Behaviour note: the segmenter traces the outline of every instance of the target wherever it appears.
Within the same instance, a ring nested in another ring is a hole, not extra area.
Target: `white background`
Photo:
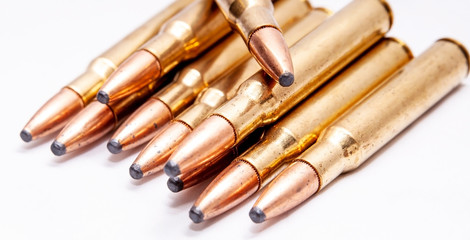
[[[128,174],[128,168],[136,156],[137,151],[116,156],[107,153],[104,138],[83,151],[63,157],[55,157],[49,150],[52,137],[32,143],[24,144],[18,135],[24,125],[39,107],[62,87],[83,71],[90,60],[168,4],[169,0],[114,1],[109,0],[81,1],[0,1],[0,27],[1,137],[0,212],[0,239],[181,239],[185,238],[218,239],[256,238],[261,239],[299,238],[334,239],[470,239],[470,140],[470,88],[468,79],[459,87],[370,159],[358,170],[339,178],[319,194],[286,215],[262,224],[253,224],[247,214],[256,198],[252,198],[220,217],[198,225],[191,223],[187,212],[204,185],[174,195],[166,188],[166,175],[159,174],[141,182],[132,180]],[[419,0],[413,1],[389,0],[396,19],[390,35],[405,40],[417,56],[440,37],[454,37],[470,48],[470,2],[461,0]],[[313,5],[326,7],[336,11],[346,4],[346,0],[317,0]]]

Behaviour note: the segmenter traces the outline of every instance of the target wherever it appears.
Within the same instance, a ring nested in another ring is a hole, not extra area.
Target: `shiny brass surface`
[[[214,179],[196,202],[202,202],[203,207],[197,205],[204,215],[213,216],[223,213],[244,200],[260,189],[285,167],[295,157],[314,143],[322,130],[337,117],[362,98],[394,72],[409,61],[412,57],[408,48],[400,42],[394,39],[383,39],[332,80],[319,91],[315,93],[267,131],[267,133],[259,143],[254,145],[239,157],[225,170]],[[243,184],[239,176],[243,176],[250,181]],[[247,175],[247,168],[251,168],[252,177]],[[258,181],[251,181],[254,177]]]
[[[221,0],[215,0],[221,11],[234,29],[239,32],[244,41],[248,43],[253,32],[263,27],[273,27],[280,30],[279,26],[276,20],[273,16],[273,3],[269,0]]]
[[[129,56],[137,49],[157,33],[165,22],[183,8],[195,0],[177,0],[143,24],[96,58],[92,60],[85,72],[70,83],[41,107],[26,125],[24,129],[29,132],[31,136],[31,140],[47,135],[60,129],[77,113],[92,101],[101,86],[113,71]]]
[[[322,189],[342,173],[355,169],[420,116],[458,85],[460,81],[467,77],[469,69],[467,52],[463,46],[452,40],[446,39],[435,42],[429,49],[398,71],[372,93],[336,120],[321,133],[317,142],[296,159],[292,166],[302,165],[305,171],[316,172],[317,176],[308,177],[308,181],[319,182],[318,190]],[[269,212],[263,210],[267,220],[296,206],[315,193],[311,191],[306,195],[279,194],[280,191],[286,191],[296,188],[306,181],[305,177],[298,173],[282,172],[266,189],[254,205],[258,207],[277,209]],[[282,209],[274,206],[282,201]],[[289,182],[281,181],[284,177],[289,177]],[[285,185],[278,188],[277,184]],[[290,166],[285,171],[290,171]]]
[[[86,72],[73,81],[67,86],[82,96],[85,105],[93,99],[101,86],[113,71],[129,56],[137,49],[155,35],[157,34],[163,24],[194,0],[177,0],[157,14],[117,43],[91,62]]]
[[[291,52],[293,57],[296,80],[294,84],[287,88],[275,84],[261,72],[256,73],[241,85],[236,96],[213,112],[213,116],[221,116],[229,121],[234,128],[238,141],[257,128],[275,121],[345,66],[365,50],[381,38],[389,29],[391,25],[391,14],[382,1],[376,0],[355,0],[330,18],[292,47]]]
[[[78,112],[85,106],[81,99],[81,95],[66,87],[62,89],[53,97],[40,108],[25,126],[23,130],[27,136],[23,139],[28,142],[47,135],[59,130]]]
[[[176,117],[177,120],[182,121],[194,128],[218,107],[223,103],[235,96],[238,88],[242,82],[261,69],[254,59],[249,59],[227,74],[202,92],[191,106],[182,113]],[[331,14],[326,9],[320,8],[313,10],[307,15],[295,23],[286,30],[285,35],[286,40],[289,46],[293,45],[323,22]]]
[[[391,38],[385,38],[379,42],[321,89],[299,105],[270,129],[263,140],[238,158],[250,163],[256,171],[260,178],[260,188],[266,184],[266,179],[286,161],[292,160],[315,142],[323,129],[392,74],[412,59],[412,55],[408,47],[398,40]]]
[[[218,81],[221,77],[251,57],[243,41],[237,34],[232,34],[199,58],[194,62],[183,68],[174,81],[154,96],[167,104],[175,116],[181,113],[196,97],[202,90],[214,82]],[[311,7],[308,1],[296,0],[283,0],[275,3],[274,15],[282,29],[287,29],[311,11]],[[316,25],[316,22],[311,23]]]

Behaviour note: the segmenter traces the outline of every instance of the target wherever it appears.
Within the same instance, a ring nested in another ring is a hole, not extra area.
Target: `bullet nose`
[[[180,191],[183,190],[184,186],[184,184],[182,180],[178,177],[170,177],[167,182],[167,185],[170,190],[170,191],[175,192],[175,193]]]
[[[52,151],[54,155],[59,156],[64,155],[66,152],[66,146],[64,144],[57,141],[54,141],[51,145],[51,151]]]
[[[143,173],[139,164],[132,164],[130,168],[129,167],[129,172],[132,178],[137,180],[142,178],[143,177]]]
[[[253,222],[257,223],[261,223],[265,221],[266,217],[265,213],[259,208],[258,207],[254,207],[250,210],[249,215],[249,216]]]
[[[281,75],[279,78],[279,84],[284,87],[287,87],[292,85],[294,81],[294,76],[293,74],[289,72],[286,72],[282,74]]]
[[[171,160],[170,160],[165,164],[164,169],[165,174],[169,176],[170,177],[174,177],[178,176],[181,172],[178,164]]]
[[[119,141],[115,139],[111,139],[107,144],[107,148],[109,151],[110,152],[114,154],[118,154],[118,153],[122,152],[122,146],[119,142]]]
[[[21,139],[25,142],[30,142],[32,140],[32,136],[30,132],[26,130],[22,130],[20,134]]]
[[[105,104],[109,103],[109,95],[105,92],[100,90],[97,95],[97,100],[101,103]]]
[[[190,209],[189,215],[190,219],[195,223],[200,223],[204,220],[204,216],[202,212],[198,207],[194,206]]]

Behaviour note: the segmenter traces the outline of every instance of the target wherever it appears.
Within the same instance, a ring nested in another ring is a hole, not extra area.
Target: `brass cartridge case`
[[[245,42],[248,42],[252,33],[257,30],[261,27],[268,26],[276,28],[280,30],[279,26],[276,20],[273,16],[273,6],[271,0],[257,0],[253,1],[247,0],[215,0],[220,8],[222,12],[231,25],[236,31],[240,33]]]
[[[194,62],[183,68],[174,81],[152,97],[159,99],[168,105],[175,117],[183,110],[193,101],[202,90],[214,82],[218,81],[222,76],[250,58],[250,54],[243,41],[237,34],[230,34],[226,39],[199,58]],[[308,1],[298,0],[282,0],[275,3],[274,17],[276,18],[281,28],[287,29],[301,18],[310,12],[312,8]],[[314,26],[317,21],[311,22]]]
[[[340,174],[355,169],[452,90],[469,74],[469,56],[467,51],[461,44],[449,39],[441,39],[435,43],[427,50],[393,75],[363,100],[347,111],[324,130],[320,135],[316,144],[309,148],[271,182],[262,193],[250,212],[250,217],[257,223],[281,214],[296,206],[317,192],[324,188]]]
[[[377,41],[390,29],[392,22],[391,10],[385,2],[380,0],[355,0],[330,18],[291,48],[291,53],[293,57],[296,80],[292,86],[286,88],[276,84],[261,72],[255,74],[241,85],[235,97],[214,111],[213,116],[218,116],[228,121],[234,130],[235,135],[234,144],[258,127],[272,123],[307,96],[351,61]]]
[[[298,106],[270,129],[261,142],[242,155],[237,159],[251,165],[257,173],[260,181],[257,188],[262,188],[268,181],[273,174],[281,165],[286,164],[313,144],[317,139],[321,131],[348,109],[370,92],[397,70],[410,61],[413,57],[408,47],[399,40],[392,38],[385,38],[379,42],[321,89]]]
[[[373,154],[393,138],[453,89],[468,75],[469,67],[468,51],[460,44],[450,39],[442,39],[433,44],[430,48],[407,65],[371,95],[346,113],[332,124],[321,134],[317,144],[310,148],[298,158],[313,166],[318,175],[320,181],[319,190],[323,188],[341,173],[355,169]]]
[[[191,106],[175,118],[176,121],[181,121],[190,127],[194,128],[218,107],[226,101],[232,98],[235,96],[239,86],[249,77],[261,69],[260,68],[255,59],[252,58],[240,65],[232,71],[224,76],[210,87],[204,90],[197,98],[193,105]],[[324,8],[317,8],[286,30],[285,35],[286,40],[289,46],[293,45],[323,22],[332,13]],[[280,1],[279,4],[283,2],[284,1]]]
[[[182,9],[195,0],[178,0],[173,3],[150,19],[145,23],[124,38],[91,62],[85,73],[80,76],[69,84],[66,86],[81,96],[85,104],[89,103],[95,96],[101,86],[113,71],[129,56],[137,49],[159,32],[160,28],[166,21],[172,17]]]

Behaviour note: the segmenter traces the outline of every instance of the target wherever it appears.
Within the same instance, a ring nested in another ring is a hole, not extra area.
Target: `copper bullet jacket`
[[[246,76],[260,67],[252,60],[250,60],[224,77],[212,86],[205,90],[197,100],[195,104],[180,115],[177,119],[185,123],[193,128],[198,125],[204,119],[215,109],[227,100],[232,98],[236,94],[236,90],[240,84],[244,81]],[[320,24],[322,21],[328,17],[329,12],[322,9],[316,9],[300,20],[293,26],[286,31],[286,39],[288,39],[289,44],[294,44]],[[216,161],[220,156],[216,154],[210,154],[197,160],[191,159],[182,160],[177,157],[173,158],[173,163],[179,165],[182,174],[186,172],[182,169],[192,169],[196,168],[201,169],[204,162],[211,162]],[[177,150],[176,146],[181,143],[175,143],[174,152],[175,156],[179,156],[175,151],[181,151],[180,156],[185,156],[184,152],[188,149]]]
[[[259,143],[254,145],[239,157],[225,170],[215,178],[197,200],[195,204],[204,214],[204,220],[222,213],[244,200],[260,189],[282,170],[286,167],[289,162],[314,143],[322,130],[351,106],[358,101],[410,60],[412,56],[410,50],[401,42],[395,39],[386,38],[382,40],[374,46],[319,91],[315,93],[267,131],[267,133]],[[244,178],[256,178],[256,181],[250,180],[244,184],[239,176],[246,175],[249,167],[251,175]]]
[[[355,0],[330,18],[292,47],[291,51],[294,62],[296,81],[292,86],[285,88],[272,83],[262,72],[258,72],[241,85],[235,97],[220,107],[213,113],[217,116],[222,116],[230,122],[234,129],[237,139],[242,139],[256,128],[273,122],[302,100],[347,64],[382,37],[391,27],[391,13],[383,1],[375,0]]]
[[[382,85],[343,115],[322,132],[316,144],[308,149],[289,167],[276,178],[265,190],[255,204],[256,210],[252,210],[254,217],[262,215],[267,219],[274,217],[296,206],[312,195],[326,186],[340,174],[355,169],[447,94],[469,75],[469,59],[467,50],[460,44],[451,39],[443,39],[438,41],[427,50],[393,75]],[[302,183],[307,175],[310,182],[317,181],[319,185],[317,191],[313,188],[305,189]],[[304,189],[309,194],[295,195],[287,193],[294,188]],[[305,169],[308,173],[301,173],[290,170],[295,167]],[[281,180],[281,178],[289,178],[289,182]],[[281,207],[274,206],[282,203]]]
[[[70,83],[41,107],[26,125],[21,134],[22,139],[30,141],[48,135],[60,129],[76,114],[92,101],[102,84],[120,64],[138,48],[157,33],[162,25],[170,18],[184,7],[195,0],[178,0],[140,26],[120,41],[92,61],[85,72]]]
[[[214,47],[195,61],[182,69],[173,82],[160,91],[153,95],[148,104],[141,107],[117,130],[112,139],[119,142],[122,146],[122,150],[130,149],[148,141],[154,137],[159,129],[153,126],[163,126],[164,122],[160,121],[166,119],[168,121],[179,114],[192,103],[198,94],[209,85],[220,80],[222,76],[248,59],[250,55],[245,45],[238,35],[231,35],[221,43]],[[281,26],[286,28],[291,26],[301,18],[311,11],[311,7],[308,2],[297,0],[292,1],[281,1],[276,4],[275,16],[279,19]],[[233,86],[244,79],[232,79],[233,83],[229,82],[225,84]],[[156,108],[162,109],[161,114],[165,117],[158,117],[159,113]],[[162,108],[167,105],[167,109]],[[316,24],[315,21],[310,24]]]
[[[60,132],[51,146],[51,149],[54,154],[59,156],[76,150],[94,142],[118,126],[122,119],[128,115],[147,99],[147,98],[152,95],[159,84],[152,84],[148,86],[120,101],[107,104],[102,104],[96,101],[94,101],[77,114]]]

